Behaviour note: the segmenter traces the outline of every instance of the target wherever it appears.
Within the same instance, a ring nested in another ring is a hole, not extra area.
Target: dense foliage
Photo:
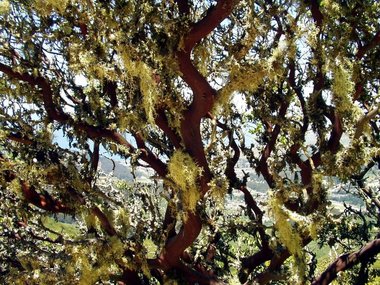
[[[379,283],[376,256],[380,250],[378,180],[379,149],[380,5],[379,1],[331,0],[240,0],[197,1],[183,0],[162,1],[88,0],[0,0],[0,271],[0,282],[10,284],[141,284],[326,284],[335,279],[343,284]],[[151,183],[128,182],[102,174],[98,163],[102,155],[126,162],[133,169],[151,168]],[[338,204],[331,201],[338,189],[363,202]],[[253,179],[262,179],[267,189],[261,200],[251,187]],[[242,170],[238,166],[243,160],[250,166]]]

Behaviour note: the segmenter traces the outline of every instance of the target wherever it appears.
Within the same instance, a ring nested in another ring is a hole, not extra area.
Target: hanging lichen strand
[[[178,150],[173,155],[168,165],[168,177],[172,179],[179,190],[178,196],[183,206],[183,216],[186,221],[187,217],[187,212],[195,212],[197,204],[200,198],[200,189],[198,185],[200,176],[202,175],[202,169],[196,165],[191,156]]]

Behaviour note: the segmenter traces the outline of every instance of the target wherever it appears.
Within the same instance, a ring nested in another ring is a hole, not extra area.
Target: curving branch
[[[378,31],[373,38],[372,38],[370,42],[365,45],[360,47],[357,52],[356,57],[358,59],[362,59],[366,53],[370,51],[372,49],[379,45],[380,45],[380,31]]]
[[[48,193],[40,194],[36,191],[34,186],[29,184],[24,181],[21,181],[21,188],[25,199],[30,203],[41,209],[55,213],[72,213],[74,210],[68,207],[61,202],[51,197]]]
[[[202,226],[201,219],[196,213],[188,212],[188,217],[182,228],[177,235],[170,239],[167,243],[160,255],[157,261],[160,267],[165,270],[168,270],[179,265],[180,263],[180,258],[187,247],[191,245],[198,236],[201,230]]]
[[[365,262],[377,255],[380,251],[380,239],[376,239],[368,243],[359,250],[355,252],[351,253],[343,254],[330,265],[311,285],[325,285],[329,284],[336,278],[338,273],[346,270],[351,268],[356,264]]]
[[[209,113],[213,105],[216,92],[205,78],[192,63],[191,56],[192,49],[204,38],[216,28],[232,11],[237,1],[221,0],[207,11],[206,16],[196,23],[193,24],[188,33],[184,36],[176,54],[177,59],[182,77],[193,91],[193,101],[185,112],[181,124],[181,134],[185,148],[199,166],[203,168],[204,173],[200,181],[201,192],[203,196],[209,189],[208,184],[212,177],[203,147],[203,142],[200,133],[200,125],[201,119]],[[182,13],[189,13],[188,5],[186,1],[176,1],[180,6]]]
[[[192,26],[189,33],[185,36],[184,43],[184,51],[189,52],[193,49],[196,44],[198,43],[216,28],[224,19],[230,15],[235,5],[240,1],[236,0],[219,0],[216,5],[209,8],[206,14],[206,16]]]
[[[191,120],[190,121],[194,123],[199,123],[200,119],[206,115],[211,110],[216,92],[195,67],[192,62],[190,57],[192,50],[197,44],[217,27],[225,18],[229,16],[238,1],[225,0],[221,0],[214,6],[213,6],[207,11],[206,16],[196,23],[193,24],[188,33],[184,36],[183,41],[177,52],[177,56],[182,77],[192,90],[194,94],[194,98],[192,103],[189,108]]]
[[[243,258],[241,262],[241,268],[239,272],[239,276],[240,282],[245,283],[248,278],[248,276],[252,273],[255,268],[272,259],[274,255],[274,254],[273,250],[269,247],[263,247],[263,248],[251,256]]]
[[[127,148],[131,152],[136,152],[136,150],[122,135],[115,131],[103,127],[93,126],[83,122],[78,122],[74,120],[67,114],[62,111],[57,109],[53,100],[53,91],[49,81],[45,78],[39,76],[35,77],[27,73],[20,73],[15,71],[10,67],[0,63],[0,71],[4,73],[13,79],[17,79],[29,83],[34,88],[40,88],[45,109],[48,115],[49,120],[67,124],[72,126],[75,130],[84,132],[92,139],[101,138],[108,139]],[[151,166],[160,176],[164,177],[167,172],[167,166],[155,155],[146,149],[142,149],[140,153],[140,158]]]
[[[320,10],[320,1],[316,0],[309,0],[304,2],[310,5],[311,12],[315,23],[316,23],[319,28],[321,28],[323,23],[323,19],[324,19],[323,15]]]
[[[265,251],[270,248],[269,245],[269,238],[268,236],[265,232],[265,227],[263,221],[264,212],[260,209],[256,202],[249,191],[246,187],[241,187],[240,189],[244,194],[244,199],[247,206],[247,209],[250,214],[250,218],[253,219],[256,227],[255,228],[260,238],[261,242],[261,251]],[[253,218],[252,212],[253,210],[254,216]]]
[[[157,110],[157,114],[155,120],[155,122],[160,129],[164,132],[169,139],[173,145],[177,149],[181,148],[181,139],[178,135],[169,125],[169,123],[166,115],[163,109],[159,109],[161,110]]]
[[[277,124],[274,128],[273,130],[269,141],[262,152],[262,155],[258,165],[257,170],[261,173],[271,189],[275,186],[275,182],[273,176],[270,172],[268,163],[267,161],[270,156],[272,152],[275,148],[276,142],[281,130],[281,125]],[[284,118],[289,105],[289,102],[285,99],[281,104],[279,112],[278,117],[282,119]]]

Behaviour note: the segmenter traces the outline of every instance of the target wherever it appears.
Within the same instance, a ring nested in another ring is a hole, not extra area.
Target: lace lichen
[[[228,180],[223,177],[219,177],[211,180],[208,185],[209,185],[210,189],[210,193],[212,196],[220,206],[223,206],[224,204],[224,199],[229,187],[229,185]]]
[[[139,84],[142,95],[142,105],[147,117],[148,121],[154,124],[155,112],[155,107],[158,101],[159,97],[159,92],[157,86],[157,84],[154,79],[154,71],[147,65],[142,61],[133,61],[130,57],[125,51],[121,51],[121,56],[124,66],[130,75],[139,79]]]
[[[63,13],[65,10],[67,6],[69,1],[67,0],[48,0],[40,1],[42,0],[38,0],[34,1],[33,5],[41,14],[46,16],[48,15],[54,10],[60,13]]]
[[[223,88],[218,91],[218,94],[214,109],[215,108],[214,112],[218,113],[226,108],[229,104],[232,96],[234,92],[239,91],[245,91],[252,92],[256,91],[262,82],[266,74],[266,73],[260,65],[255,65],[248,67],[234,65],[231,69],[228,82]]]
[[[5,14],[7,14],[9,12],[10,8],[10,4],[8,0],[2,0],[0,3],[0,15]]]
[[[200,195],[197,183],[201,175],[202,171],[200,167],[198,167],[189,154],[185,153],[180,150],[174,151],[174,153],[168,165],[169,172],[168,176],[175,184],[179,188],[180,192],[180,196],[184,209],[184,216],[186,219],[186,211],[194,212],[196,208],[197,203],[200,199]]]
[[[335,105],[338,112],[344,116],[342,117],[347,117],[356,109],[353,104],[352,97],[352,93],[354,88],[354,84],[352,78],[352,65],[349,61],[345,60],[338,60],[332,64],[331,68],[333,75],[332,85],[331,89],[333,94],[333,102]]]
[[[274,225],[277,230],[278,237],[281,242],[289,251],[293,255],[294,259],[294,265],[298,272],[298,276],[301,278],[305,275],[305,267],[306,267],[304,254],[302,250],[302,240],[301,236],[297,233],[295,228],[292,224],[296,225],[296,221],[292,220],[289,214],[283,207],[282,200],[277,197],[277,196],[273,194],[269,202],[269,207],[272,213],[274,220]]]

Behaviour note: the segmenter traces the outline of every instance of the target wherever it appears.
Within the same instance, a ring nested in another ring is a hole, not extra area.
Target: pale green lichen
[[[92,229],[91,228],[95,229],[99,228],[99,224],[94,214],[90,211],[86,211],[84,212],[83,213],[83,219],[88,229]]]
[[[96,242],[85,245],[78,244],[72,245],[67,247],[67,251],[71,254],[73,262],[69,262],[67,265],[66,270],[69,274],[76,275],[79,273],[79,279],[77,284],[97,284],[95,283],[109,280],[110,275],[120,273],[120,269],[116,261],[117,260],[121,262],[124,257],[124,253],[126,248],[125,243],[122,242],[118,236],[114,236],[109,238],[107,243],[101,242],[100,243]],[[123,265],[127,268],[129,268],[130,261],[126,261]]]
[[[322,0],[320,4],[320,6],[324,8],[324,12],[327,12],[328,14],[335,15],[341,15],[341,7],[337,1],[327,0]]]
[[[186,211],[194,212],[196,208],[197,203],[200,198],[200,194],[198,188],[198,181],[202,173],[202,169],[198,167],[189,154],[185,153],[180,150],[176,150],[173,155],[169,162],[168,167],[169,172],[168,176],[175,184],[179,188],[180,192],[180,198],[183,204],[185,212],[185,219],[186,217]]]
[[[154,124],[154,119],[156,114],[155,107],[158,101],[159,97],[159,92],[157,87],[157,83],[154,78],[155,73],[151,68],[142,61],[133,61],[130,57],[126,52],[122,50],[121,55],[122,61],[128,73],[133,77],[139,78],[139,85],[142,95],[142,104],[149,122]]]
[[[348,115],[355,109],[353,105],[352,97],[352,93],[354,88],[354,84],[352,78],[352,64],[347,60],[336,60],[336,62],[329,64],[333,75],[332,85],[331,89],[333,94],[333,101],[336,108],[339,113],[346,117]]]
[[[273,195],[269,202],[269,206],[271,210],[274,220],[274,224],[278,232],[279,239],[286,247],[290,252],[293,255],[299,256],[303,254],[301,252],[301,248],[302,241],[300,237],[293,228],[291,224],[291,220],[289,214],[285,211],[281,202],[278,198]]]
[[[115,218],[115,226],[118,231],[119,232],[125,235],[130,227],[130,216],[126,209],[122,208],[117,209],[114,214]]]
[[[219,205],[223,207],[224,203],[225,196],[227,192],[229,187],[229,183],[227,179],[224,177],[218,177],[211,180],[208,185],[209,185],[210,189],[210,193]]]
[[[9,12],[10,8],[10,4],[8,0],[2,0],[0,3],[0,15],[5,14],[7,14]]]
[[[53,10],[62,13],[64,12],[69,2],[68,0],[35,0],[33,3],[34,8],[40,13],[45,16],[49,15]]]
[[[289,214],[284,208],[282,200],[273,193],[268,205],[271,211],[272,215],[274,219],[274,225],[277,231],[277,234],[280,241],[289,251],[294,258],[294,262],[293,265],[296,270],[301,282],[306,270],[305,257],[302,248],[302,240],[301,236],[297,232],[295,226],[297,222],[291,218]]]
[[[253,92],[257,90],[266,75],[265,70],[259,65],[243,66],[237,65],[233,65],[230,72],[229,79],[228,83],[224,87],[218,91],[218,96],[217,96],[214,108],[214,112],[218,113],[223,110],[225,110],[230,103],[230,101],[234,92],[243,91]]]

